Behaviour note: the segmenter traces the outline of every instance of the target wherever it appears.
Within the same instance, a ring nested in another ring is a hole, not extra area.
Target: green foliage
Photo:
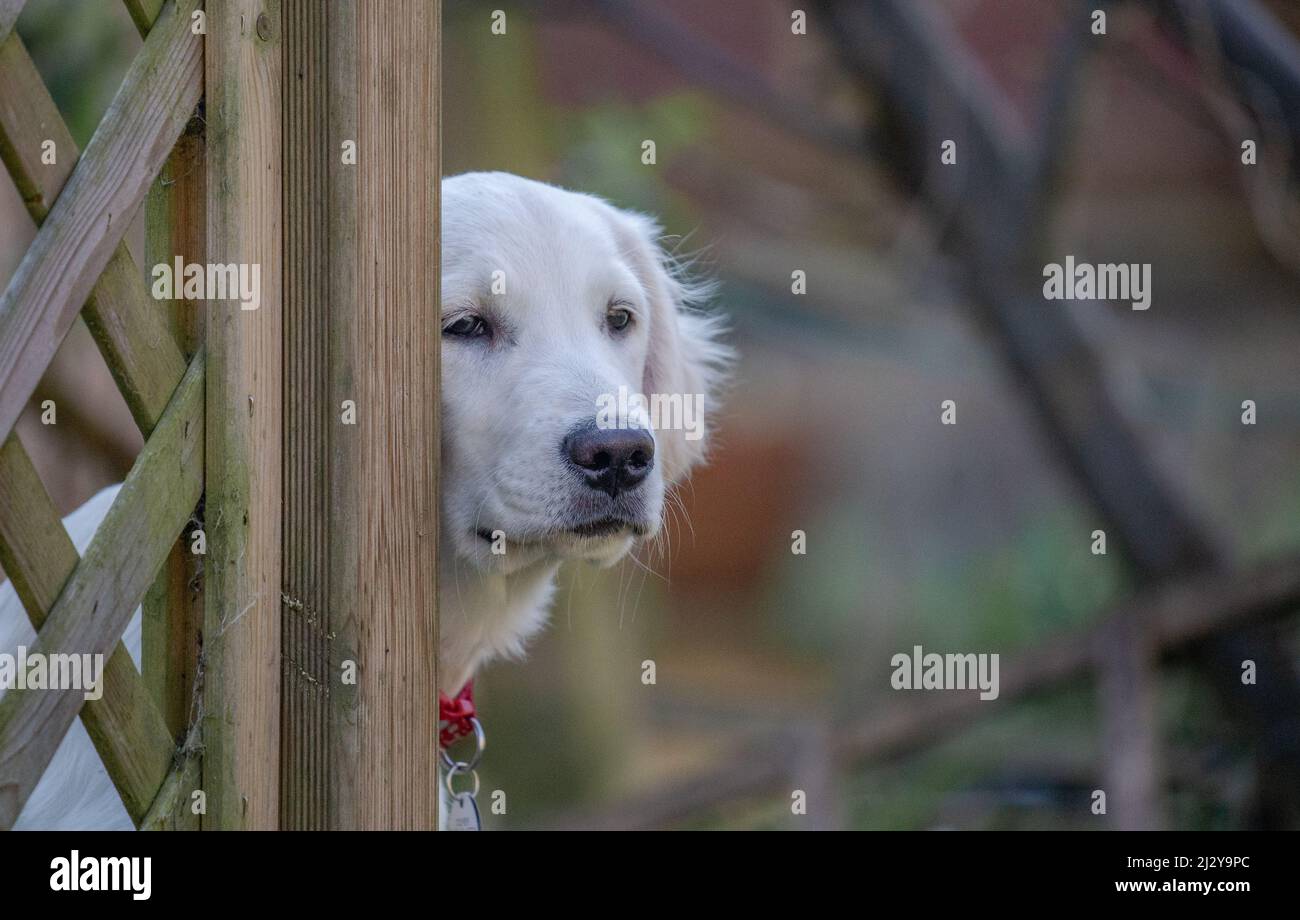
[[[122,79],[141,42],[121,2],[83,2],[79,0],[33,0],[26,4],[17,24],[17,30],[78,145],[84,148],[116,93]]]
[[[707,140],[712,105],[699,93],[687,92],[659,97],[640,106],[609,102],[562,115],[561,135],[567,140],[561,159],[562,181],[607,198],[619,205],[654,212],[668,228],[693,227],[697,219],[693,207],[672,192],[665,176],[672,168],[674,159],[695,144]],[[645,165],[641,161],[641,143],[648,138],[656,143],[656,165]]]
[[[923,568],[916,588],[920,597],[916,642],[959,648],[988,648],[1005,652],[1025,646],[1067,628],[1083,625],[1120,596],[1124,575],[1113,555],[1095,556],[1090,553],[1090,525],[1070,508],[1051,509],[1026,524],[1010,543],[954,563],[934,559]]]

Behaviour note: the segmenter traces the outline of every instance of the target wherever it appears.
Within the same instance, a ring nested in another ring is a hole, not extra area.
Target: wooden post
[[[192,721],[199,717],[196,682],[201,655],[204,609],[202,582],[204,556],[192,552],[196,524],[192,518],[172,548],[142,603],[141,674],[152,699],[162,714],[173,739],[185,739]],[[202,263],[206,258],[206,182],[203,120],[198,114],[191,119],[146,199],[145,277],[157,263],[171,265],[178,254],[187,263]],[[202,304],[178,299],[162,312],[186,360],[191,359],[201,343],[205,312]],[[167,814],[163,826],[177,830],[200,830],[202,820],[187,806]],[[193,789],[186,786],[184,807]],[[197,773],[197,763],[190,766]]]
[[[203,788],[208,802],[204,828],[275,829],[279,817],[281,400],[281,14],[277,0],[230,0],[209,6],[205,50],[207,142],[207,262],[260,266],[260,307],[244,311],[238,301],[210,301],[205,305],[208,357],[205,521],[208,541],[203,639]]]
[[[350,0],[322,5],[314,0],[285,0],[285,322],[284,543],[281,822],[284,828],[431,828],[436,826],[436,486],[439,353],[439,3],[425,0]]]
[[[187,526],[143,601],[141,672],[174,737],[181,738],[196,715],[193,691],[200,651],[203,612],[202,589],[202,556],[192,552],[193,529]],[[189,264],[206,260],[206,219],[205,142],[201,117],[192,118],[146,199],[146,256],[143,267],[147,278],[153,265],[171,265],[178,254]],[[192,357],[202,341],[203,307],[197,303],[177,299],[164,314],[187,361]]]

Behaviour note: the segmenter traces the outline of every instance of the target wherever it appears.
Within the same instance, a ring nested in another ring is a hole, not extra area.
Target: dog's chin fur
[[[632,551],[636,541],[629,534],[597,539],[570,538],[554,542],[508,546],[505,555],[493,555],[487,545],[475,546],[472,558],[449,553],[439,560],[439,617],[441,629],[439,683],[452,694],[476,674],[483,665],[496,658],[521,658],[530,639],[545,625],[557,571],[565,561],[581,561],[601,566],[613,565]]]
[[[541,539],[520,541],[503,540],[502,553],[493,553],[490,541],[478,536],[464,541],[457,548],[457,557],[453,571],[474,572],[483,575],[509,575],[540,562],[584,561],[603,567],[611,566],[627,556],[640,541],[631,532],[624,531],[607,536],[594,537],[563,533]]]

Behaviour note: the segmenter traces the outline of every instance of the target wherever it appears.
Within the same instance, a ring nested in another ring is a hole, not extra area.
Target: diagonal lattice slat
[[[198,101],[201,92],[203,39],[190,31],[190,14],[198,5],[198,0],[181,0],[163,11],[103,120],[0,301],[0,438],[6,438],[70,325],[112,257],[128,225]]]
[[[124,244],[119,244],[86,305],[86,319],[140,428],[148,436],[184,371],[184,359],[145,290],[140,273]],[[174,747],[163,720],[120,641],[105,666],[103,699],[83,708],[83,721],[133,821],[139,822],[152,802],[172,762]],[[78,155],[76,147],[18,35],[0,35],[0,83],[17,89],[0,102],[0,153],[38,227],[66,182]],[[0,557],[37,629],[79,560],[18,439],[13,434],[0,449],[0,490],[7,513],[0,523]],[[54,165],[36,161],[44,139],[54,140],[59,154]]]
[[[119,244],[87,303],[85,316],[140,428],[147,436],[156,424],[185,369],[184,358],[147,293],[139,271],[124,244]],[[9,30],[21,4],[0,5],[0,82],[14,90],[0,97],[0,153],[37,227],[43,222],[77,162],[78,151],[19,36]],[[79,559],[20,441],[12,433],[0,448],[0,504],[7,510],[0,522],[0,562],[11,577],[32,622],[38,629]],[[173,742],[132,661],[120,643],[106,665],[104,699],[85,706],[82,719],[132,819],[139,822],[154,799],[174,756]],[[162,6],[160,2],[132,11],[143,34],[147,32]],[[55,141],[56,163],[46,165],[38,160],[43,140]]]
[[[124,245],[119,244],[88,300],[84,316],[140,428],[148,435],[184,370],[184,359],[164,320],[149,297],[139,271]],[[21,89],[0,100],[0,154],[23,195],[30,214],[40,224],[60,192],[77,157],[76,148],[17,34],[0,43],[0,82]],[[59,154],[55,165],[38,163],[41,139],[55,140]],[[151,9],[132,10],[143,33],[162,4],[156,2]]]
[[[38,224],[44,221],[55,199],[70,177],[77,160],[78,152],[74,141],[18,34],[13,32],[0,45],[0,74],[7,92],[0,94],[0,155],[29,213]],[[43,143],[53,142],[56,157],[53,163],[42,163]]]
[[[32,648],[33,653],[107,654],[114,648],[168,550],[184,526],[202,491],[204,430],[204,354],[197,354],[160,422],[136,462],[88,550],[63,589]],[[11,828],[83,704],[83,693],[75,690],[49,690],[37,693],[7,693],[0,701],[0,831]]]
[[[124,243],[119,243],[85,306],[84,317],[139,427],[147,437],[185,370],[185,361],[158,306],[148,293],[140,271]],[[0,43],[0,84],[13,89],[0,98],[0,155],[35,222],[40,227],[67,181],[78,158],[77,148],[17,33]],[[40,164],[39,153],[43,139],[55,140],[58,154],[55,165]]]
[[[0,448],[0,506],[6,510],[0,517],[0,564],[8,575],[38,632],[80,559],[31,462],[14,433]],[[133,821],[139,822],[150,806],[171,765],[175,747],[172,739],[125,647],[119,641],[105,665],[103,699],[86,703],[80,715]]]

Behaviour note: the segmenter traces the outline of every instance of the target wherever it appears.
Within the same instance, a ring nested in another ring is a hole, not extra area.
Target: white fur
[[[692,301],[702,292],[683,282],[673,260],[658,247],[659,226],[645,216],[615,208],[601,199],[503,173],[474,173],[443,180],[443,325],[468,312],[491,319],[500,333],[491,341],[444,338],[442,354],[442,442],[439,579],[441,684],[452,694],[493,658],[521,655],[527,640],[544,625],[558,567],[567,559],[612,564],[658,530],[667,491],[702,458],[707,438],[689,440],[682,431],[655,431],[655,468],[637,489],[620,497],[618,512],[635,520],[640,529],[598,537],[575,536],[571,528],[607,513],[615,500],[585,486],[563,459],[560,443],[573,426],[594,419],[599,395],[618,392],[704,394],[706,412],[730,353],[718,342],[718,321],[694,311]],[[18,826],[55,828],[130,827],[130,822],[78,719],[24,811]],[[0,651],[31,643],[32,630],[9,584],[0,589]],[[64,521],[79,550],[84,549],[117,490],[105,490]],[[611,299],[627,304],[635,319],[625,335],[612,335],[603,323]],[[124,638],[138,664],[140,643],[138,610]],[[504,531],[507,553],[494,556],[483,531]],[[493,272],[504,272],[505,294],[492,293]]]
[[[610,565],[658,530],[667,490],[702,458],[707,438],[689,441],[681,430],[655,431],[656,462],[630,510],[645,527],[639,538],[625,532],[598,539],[571,535],[570,528],[602,512],[607,497],[588,488],[567,468],[559,446],[568,430],[595,417],[598,396],[626,387],[633,392],[704,394],[707,413],[730,353],[719,342],[717,321],[692,309],[697,291],[682,281],[673,261],[658,245],[659,226],[643,215],[615,208],[603,200],[504,173],[470,173],[443,181],[443,322],[465,312],[489,317],[502,332],[493,343],[444,340],[440,541],[440,683],[452,693],[493,658],[521,655],[527,641],[544,623],[558,565],[574,558]],[[602,322],[611,299],[629,303],[635,315],[633,328],[621,338],[609,335]],[[504,531],[508,552],[496,556],[478,532]],[[505,284],[505,294],[493,293],[494,272]]]
[[[132,829],[133,825],[79,717],[65,736],[47,770],[26,804],[14,829],[72,830],[77,829]],[[11,583],[7,581],[0,585],[0,651],[11,653],[20,645],[30,648],[35,638],[35,633]],[[65,519],[64,525],[79,553],[84,552],[121,486],[114,485],[101,491]],[[139,665],[141,635],[140,618],[138,610],[122,638],[132,658]]]

